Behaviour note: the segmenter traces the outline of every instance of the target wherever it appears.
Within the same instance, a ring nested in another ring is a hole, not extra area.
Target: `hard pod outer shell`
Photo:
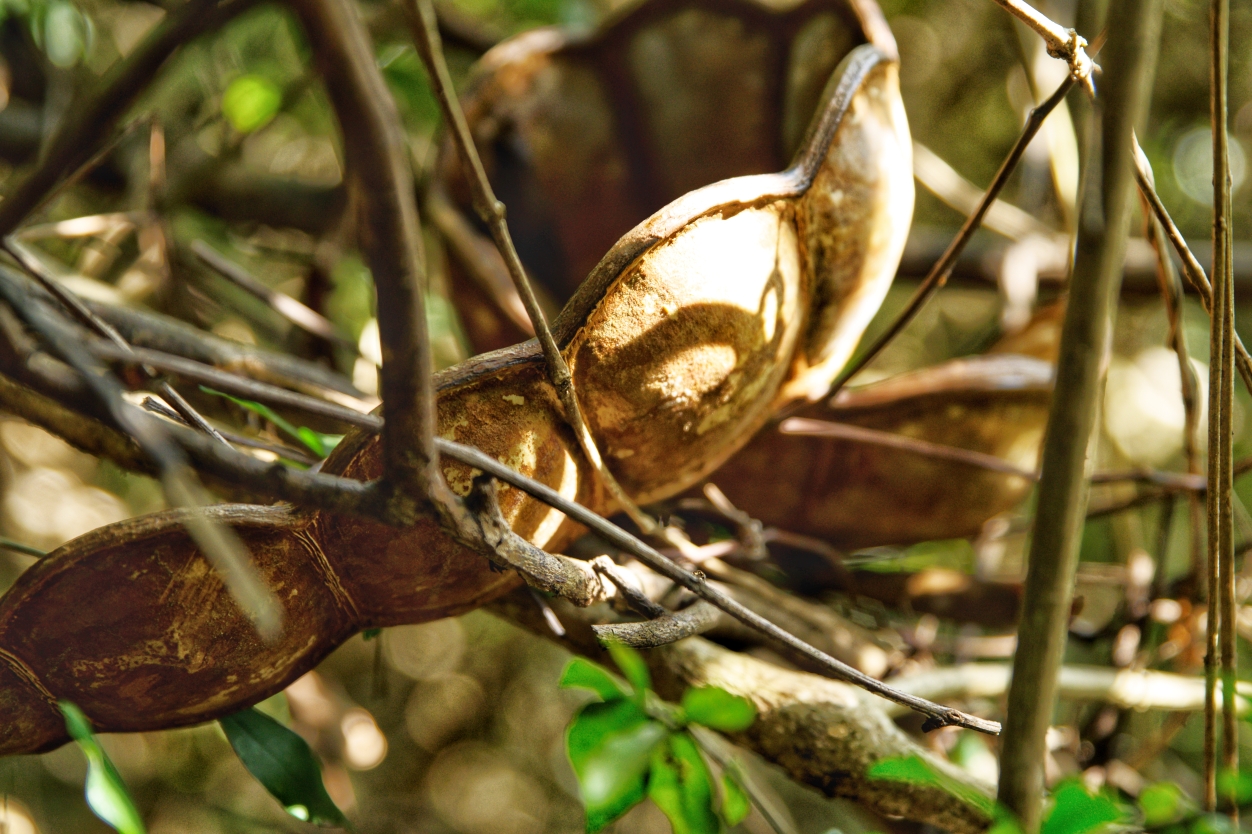
[[[828,385],[886,288],[898,257],[912,197],[907,134],[898,105],[894,65],[880,50],[864,45],[843,59],[794,166],[782,173],[726,180],[687,194],[630,231],[603,258],[553,325],[598,442],[625,488],[638,500],[658,500],[688,488],[729,458],[785,399]],[[184,531],[177,511],[106,526],[66,545],[26,571],[0,604],[0,753],[46,750],[67,740],[55,700],[73,700],[102,732],[150,730],[193,724],[228,714],[279,691],[359,629],[442,618],[470,610],[514,587],[517,576],[493,572],[484,558],[463,548],[431,520],[402,529],[364,520],[277,507],[224,506],[210,512],[237,531],[284,610],[285,628],[276,643],[264,644]],[[437,376],[439,433],[478,448],[601,514],[614,510],[567,429],[533,343],[473,359]],[[516,533],[551,551],[560,550],[581,532],[559,513],[506,486],[500,493],[502,509]],[[376,436],[349,435],[325,464],[325,471],[368,480],[381,474],[381,448]],[[446,460],[442,472],[455,492],[467,493],[472,472]],[[853,174],[842,168],[865,163],[876,140],[889,157]]]

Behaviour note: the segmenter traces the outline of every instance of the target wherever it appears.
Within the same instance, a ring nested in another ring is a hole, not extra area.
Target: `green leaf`
[[[712,729],[728,732],[738,732],[746,729],[754,723],[757,714],[755,706],[747,699],[730,693],[718,687],[688,688],[684,693],[681,704],[690,721],[701,724]]]
[[[567,753],[580,785],[587,817],[587,831],[591,834],[600,831],[644,798],[646,777],[653,750],[666,736],[666,728],[646,715],[636,701],[619,698],[607,703],[592,703],[582,709],[571,724],[566,735]]]
[[[282,102],[282,93],[278,86],[268,79],[261,76],[248,74],[234,79],[227,87],[222,96],[221,107],[223,114],[231,125],[237,132],[245,134],[250,133],[264,126],[277,114]]]
[[[1052,794],[1052,806],[1042,825],[1041,834],[1082,834],[1103,829],[1110,824],[1123,820],[1126,815],[1122,807],[1106,794],[1089,794],[1080,778],[1070,778],[1060,783]]]
[[[746,791],[737,778],[732,772],[727,771],[723,773],[721,784],[722,788],[722,799],[720,814],[727,826],[734,826],[746,818],[750,810],[750,801]]]
[[[1252,800],[1252,772],[1233,770],[1223,768],[1218,772],[1216,781],[1217,795],[1220,800],[1228,800],[1233,797],[1237,806],[1243,806]]]
[[[325,457],[343,439],[343,435],[323,434],[303,426],[297,427],[263,403],[244,399],[204,386],[200,386],[201,392],[224,398],[243,408],[256,414],[269,421],[282,431],[305,446],[310,451],[319,457]]]
[[[651,688],[650,675],[645,662],[639,653],[619,641],[611,641],[605,646],[616,664],[623,673],[634,689],[637,697],[642,698],[645,692]]]
[[[674,834],[717,834],[720,830],[719,820],[713,809],[713,793],[710,773],[692,737],[686,732],[670,734],[666,744],[658,746],[653,755],[647,794],[665,814],[670,821]]]
[[[1158,827],[1179,821],[1188,809],[1185,795],[1175,783],[1161,782],[1144,787],[1137,799],[1138,806],[1143,816],[1143,825],[1147,828]]]
[[[1237,834],[1239,828],[1225,815],[1213,813],[1199,816],[1190,825],[1189,834]]]
[[[75,5],[64,0],[55,0],[48,5],[44,14],[43,27],[44,51],[51,63],[60,68],[65,69],[75,66],[86,53],[90,35],[90,29],[88,21]]]
[[[588,832],[600,831],[644,798],[646,777],[652,750],[664,737],[667,731],[662,725],[646,717],[634,701],[619,699],[614,702],[591,704],[576,717],[567,734],[567,750],[580,785],[586,811]]]
[[[600,696],[605,702],[627,697],[629,695],[611,674],[598,665],[582,658],[575,658],[568,664],[563,673],[559,684],[561,688],[581,688],[591,690]]]
[[[85,715],[73,704],[67,701],[59,701],[59,706],[66,723],[67,731],[78,744],[88,761],[88,770],[85,785],[85,797],[89,806],[97,816],[121,834],[144,834],[145,828],[141,817],[121,777],[97,740]]]
[[[961,782],[951,776],[936,771],[919,756],[915,754],[910,756],[883,759],[873,763],[867,770],[867,778],[880,779],[938,788],[971,804],[990,815],[995,807],[994,801],[971,786]]]
[[[350,823],[326,792],[318,762],[309,746],[298,734],[255,709],[249,709],[224,718],[219,721],[232,747],[245,767],[283,806],[293,817],[316,824],[336,826],[351,829]]]

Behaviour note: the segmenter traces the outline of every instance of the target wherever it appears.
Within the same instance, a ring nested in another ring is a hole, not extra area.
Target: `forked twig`
[[[1020,159],[1047,117],[1062,101],[1076,82],[1070,75],[1049,98],[1031,110],[1021,134],[1000,167],[974,212],[968,216],[955,237],[915,291],[911,298],[885,332],[847,366],[829,389],[828,396],[832,396],[881,352],[908,324],[935,293],[946,284],[961,254],[994,204]]]
[[[436,444],[441,453],[484,472],[515,487],[565,514],[572,520],[587,527],[611,544],[634,557],[648,567],[705,600],[741,622],[801,655],[828,676],[847,681],[927,716],[926,730],[945,726],[957,726],[992,734],[999,733],[1000,724],[902,693],[817,649],[756,614],[710,585],[704,577],[688,572],[634,536],[590,510],[563,497],[556,490],[518,473],[480,450],[437,437]]]
[[[1095,92],[1093,73],[1099,68],[1085,50],[1088,42],[1073,29],[1065,29],[1022,0],[994,0],[1002,7],[1021,20],[1044,39],[1048,54],[1055,58],[1066,61],[1070,68],[1071,78],[1082,83],[1089,93],[1094,96]]]

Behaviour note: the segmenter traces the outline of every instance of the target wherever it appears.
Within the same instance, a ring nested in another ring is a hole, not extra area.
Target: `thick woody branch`
[[[383,355],[379,386],[389,417],[382,431],[384,450],[384,493],[390,512],[397,521],[412,522],[433,490],[443,485],[435,463],[432,375],[423,298],[424,271],[418,215],[406,142],[397,111],[376,63],[367,32],[354,4],[346,0],[293,0],[292,6],[303,25],[338,120],[343,139],[346,170],[360,192],[362,249],[376,286],[378,318]]]

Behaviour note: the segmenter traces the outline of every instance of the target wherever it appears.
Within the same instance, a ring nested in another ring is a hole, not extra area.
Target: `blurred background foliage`
[[[154,307],[234,340],[320,357],[372,392],[380,354],[369,273],[316,203],[343,179],[334,121],[293,17],[264,4],[185,49],[157,78],[135,111],[146,115],[87,177],[62,193],[45,214],[48,223],[100,215],[108,221],[92,234],[47,236],[37,243],[43,253],[73,268],[72,287],[88,298]],[[372,642],[356,637],[266,708],[290,722],[324,759],[327,789],[364,832],[533,834],[583,830],[582,812],[561,734],[584,696],[556,688],[565,652],[480,612],[459,619],[388,630]],[[988,182],[1014,140],[1030,106],[1054,87],[1063,71],[1031,36],[988,0],[881,0],[900,45],[904,99],[914,137],[976,185]],[[1087,524],[1068,662],[1197,672],[1203,612],[1191,602],[1186,500],[1152,502]],[[164,15],[163,6],[125,0],[3,0],[0,4],[0,179],[32,162],[47,131]],[[155,833],[304,830],[247,775],[216,726],[102,739]],[[100,525],[161,507],[161,491],[149,480],[117,470],[18,420],[0,421],[0,526],[10,539],[47,550]],[[1165,347],[1167,324],[1152,278],[1128,282],[1119,313],[1097,469],[1184,469],[1178,367]],[[1142,137],[1164,202],[1203,255],[1209,227],[1206,2],[1170,0],[1150,124]],[[1200,719],[1065,702],[1059,712],[1048,767],[1051,781],[1075,774],[1133,795],[1154,781],[1170,781],[1199,797]],[[925,613],[871,599],[827,592],[822,600],[867,629],[897,675],[961,660],[1007,658],[1013,650],[1011,629]],[[983,350],[1004,331],[1007,290],[977,278],[954,282],[864,374],[867,381]],[[80,798],[86,763],[72,745],[49,754],[0,760],[1,815],[8,834],[104,830]],[[1028,503],[970,540],[940,541],[848,554],[851,569],[938,580],[950,574],[1012,583],[1021,573]],[[414,168],[429,177],[439,129],[438,109],[396,9],[385,3],[363,2],[383,69],[409,133]],[[474,35],[447,47],[459,84],[477,55],[468,45],[552,23],[589,29],[615,12],[616,0],[454,0],[442,9]],[[1062,233],[1073,221],[1077,133],[1062,124],[1033,145],[1003,196],[1047,229]],[[1234,3],[1231,88],[1238,292],[1249,289],[1252,193],[1245,183],[1252,132],[1252,3]],[[206,240],[274,288],[321,309],[360,350],[322,345],[185,253],[192,240]],[[801,833],[909,829],[789,783],[765,765],[748,763],[783,801]],[[920,187],[909,258],[870,335],[890,319],[963,216]],[[441,247],[429,233],[430,319],[438,364],[453,365],[471,351],[444,286]],[[928,742],[980,777],[995,778],[995,749],[979,736],[943,730]],[[271,225],[248,184],[280,182],[274,205],[313,205],[300,224]],[[969,272],[997,273],[1009,249],[1003,238],[983,230]],[[1206,317],[1189,297],[1184,325],[1202,381],[1208,344]],[[614,827],[621,834],[669,830],[659,812],[644,804]],[[1238,485],[1237,538],[1252,542],[1252,480]],[[1247,392],[1238,389],[1236,457],[1252,453]],[[0,556],[0,577],[7,586],[33,559],[7,552]],[[1037,2],[1053,18],[1070,24],[1078,13],[1073,0]],[[1120,501],[1131,486],[1098,487],[1092,503]],[[1059,282],[1045,279],[1033,304],[1042,307],[1059,296]],[[1081,135],[1087,105],[1073,95],[1067,117]],[[1242,304],[1236,321],[1246,341],[1252,308]],[[1241,634],[1252,635],[1252,606],[1240,618]],[[1252,597],[1252,576],[1245,573],[1240,598]],[[756,814],[740,830],[765,831]],[[1245,736],[1244,761],[1252,760],[1252,736]],[[257,432],[274,432],[253,415]]]

